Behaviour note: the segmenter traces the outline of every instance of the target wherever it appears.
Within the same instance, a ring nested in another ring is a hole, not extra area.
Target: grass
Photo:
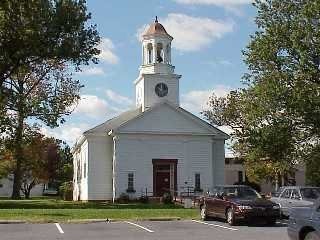
[[[147,219],[170,218],[190,219],[199,218],[197,209],[185,209],[180,206],[172,204],[144,204],[140,203],[120,204],[112,204],[104,202],[90,202],[86,203],[78,202],[72,202],[55,199],[18,200],[4,200],[0,200],[0,220],[24,220],[30,222],[66,222],[71,220],[92,219],[102,219],[125,220],[140,220]]]

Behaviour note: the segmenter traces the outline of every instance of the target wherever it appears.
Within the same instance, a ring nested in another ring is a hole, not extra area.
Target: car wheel
[[[200,209],[200,214],[201,220],[205,221],[206,220],[208,219],[206,207],[205,205],[202,205]]]
[[[228,223],[228,224],[232,226],[236,224],[234,213],[233,209],[231,208],[229,208],[226,213],[226,219]]]
[[[319,238],[315,232],[313,231],[314,232],[310,232],[305,236],[304,240],[319,240]]]

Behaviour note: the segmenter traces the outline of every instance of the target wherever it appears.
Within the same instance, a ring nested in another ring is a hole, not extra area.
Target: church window
[[[201,188],[201,182],[200,173],[195,173],[195,191],[202,191]]]
[[[147,54],[148,58],[147,63],[150,64],[152,63],[152,54],[153,48],[151,43],[150,42],[147,46]]]
[[[162,43],[158,43],[157,46],[157,62],[162,63],[164,58],[163,46]]]
[[[84,178],[86,178],[87,172],[87,164],[85,160],[84,162],[84,173],[83,174]]]
[[[79,159],[77,161],[77,181],[80,182],[81,178],[81,163]]]
[[[134,173],[130,172],[129,174],[128,172],[128,187],[127,192],[135,192],[134,187]]]

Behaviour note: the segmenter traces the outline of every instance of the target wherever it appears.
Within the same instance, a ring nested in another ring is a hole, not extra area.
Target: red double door
[[[163,194],[168,192],[173,193],[176,191],[177,175],[177,160],[158,159],[154,159],[153,162],[153,191],[155,196],[161,196],[165,195]]]

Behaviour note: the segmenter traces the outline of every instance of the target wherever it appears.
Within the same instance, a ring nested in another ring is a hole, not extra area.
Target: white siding
[[[168,101],[177,106],[179,105],[179,77],[176,76],[178,75],[167,75],[154,74],[150,75],[145,75],[145,83],[144,87],[145,87],[144,91],[145,95],[144,98],[145,104],[145,108],[151,107],[156,104],[163,101]],[[168,87],[168,92],[167,96],[161,98],[155,94],[155,86],[159,83],[165,83]]]
[[[73,154],[74,160],[74,180],[73,178],[74,183],[73,196],[73,200],[78,200],[80,196],[80,200],[84,201],[88,200],[88,176],[87,172],[84,174],[88,167],[84,168],[85,165],[88,166],[88,142],[87,140],[82,143],[82,144],[79,150]],[[81,178],[79,182],[77,181],[78,175],[77,177],[78,171],[78,164],[80,164],[80,166]]]
[[[127,188],[127,176],[128,172],[135,172],[135,188],[137,198],[147,187],[148,191],[153,191],[153,170],[152,159],[178,159],[177,172],[177,185],[178,191],[185,191],[182,187],[190,186],[194,188],[194,173],[201,173],[201,186],[204,191],[213,186],[212,179],[212,142],[211,137],[205,136],[201,137],[191,136],[171,136],[149,135],[136,135],[122,134],[117,137],[116,146],[117,152],[116,156],[115,183],[116,197],[119,197],[121,193],[125,193]],[[218,183],[225,181],[217,179]],[[224,155],[220,161],[224,161]],[[215,176],[218,178],[222,174]]]
[[[208,134],[208,129],[205,128],[199,125],[199,123],[182,114],[166,104],[159,106],[151,111],[145,113],[142,117],[138,118],[119,128],[119,132],[148,132],[171,133],[183,133],[190,134],[194,133],[199,134]]]
[[[213,171],[213,184],[216,185],[221,185],[225,184],[225,155],[224,140],[215,140],[213,143],[213,159],[215,160],[213,166],[212,173]]]
[[[97,137],[90,136],[88,140],[89,142],[89,153],[88,176],[88,183],[89,181],[88,190],[88,200],[108,200],[112,199],[112,167],[113,145],[112,138],[108,136],[95,136]]]

